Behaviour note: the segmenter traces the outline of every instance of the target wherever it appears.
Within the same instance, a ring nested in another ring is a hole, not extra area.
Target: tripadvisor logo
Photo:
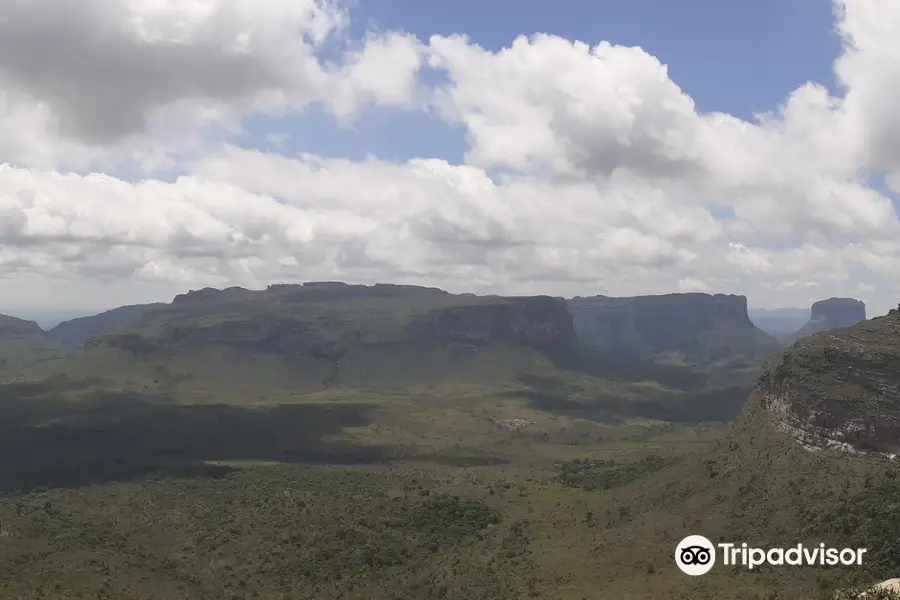
[[[743,567],[751,570],[762,565],[785,566],[812,566],[861,565],[863,557],[867,549],[838,548],[826,547],[824,543],[810,548],[800,544],[787,548],[771,548],[767,549],[751,547],[744,543],[721,542],[715,545],[707,538],[697,535],[692,535],[683,539],[677,546],[675,552],[675,562],[679,569],[688,575],[697,576],[705,574],[711,570],[719,557],[722,565]]]

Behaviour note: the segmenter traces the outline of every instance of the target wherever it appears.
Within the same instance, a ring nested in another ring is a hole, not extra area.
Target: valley
[[[0,341],[8,355],[0,388],[0,487],[0,596],[12,598],[309,599],[477,598],[766,599],[826,600],[838,589],[889,579],[899,571],[894,498],[900,487],[895,466],[883,453],[894,452],[893,408],[895,314],[802,339],[789,349],[751,324],[743,298],[693,295],[588,300],[454,295],[430,288],[328,284],[198,291],[126,316],[63,327],[65,341],[12,319]],[[873,559],[862,568],[716,569],[704,577],[688,578],[673,565],[672,553],[680,538],[693,534],[765,546],[824,542],[868,547]],[[854,454],[826,440],[838,441],[874,454]]]

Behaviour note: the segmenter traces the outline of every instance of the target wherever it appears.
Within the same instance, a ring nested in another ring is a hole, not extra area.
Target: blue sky
[[[594,45],[601,41],[642,48],[667,64],[671,78],[693,97],[700,112],[725,112],[750,120],[755,113],[773,110],[793,90],[811,79],[837,93],[832,65],[840,50],[840,41],[835,31],[831,2],[823,0],[760,0],[740,3],[709,0],[632,0],[625,2],[574,0],[523,0],[515,2],[494,0],[457,0],[451,3],[424,2],[420,0],[363,0],[354,6],[350,35],[355,38],[369,29],[406,31],[425,41],[432,35],[467,34],[472,41],[489,50],[500,50],[521,34],[548,33]],[[418,112],[372,109],[350,129],[342,128],[322,110],[313,110],[291,119],[258,118],[247,121],[247,134],[239,143],[245,147],[266,147],[286,153],[306,152],[359,159],[371,154],[384,159],[401,161],[416,157],[437,157],[460,163],[466,148],[463,128],[447,125],[435,117]],[[292,140],[278,148],[264,141],[267,133],[290,133]]]

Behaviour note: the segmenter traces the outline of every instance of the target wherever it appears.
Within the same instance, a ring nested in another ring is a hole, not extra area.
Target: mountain
[[[756,327],[772,335],[779,336],[793,333],[801,328],[810,320],[810,309],[804,308],[787,307],[771,309],[752,308],[748,309],[748,316]]]
[[[821,300],[813,304],[810,310],[810,319],[803,327],[791,335],[790,339],[795,340],[824,331],[852,326],[867,319],[865,305],[862,301],[851,298],[831,298],[825,300]]]
[[[708,365],[715,362],[741,360],[758,361],[778,349],[778,342],[773,338],[753,325],[747,313],[747,300],[744,296],[697,293],[686,293],[649,296],[623,297],[618,298],[602,296],[572,298],[568,303],[580,339],[595,346],[656,360],[674,360],[694,365]]]
[[[313,282],[299,285],[273,285],[263,290],[205,288],[176,296],[170,304],[129,307],[59,325],[50,335],[72,348],[63,359],[22,366],[23,376],[50,375],[69,382],[67,390],[90,389],[139,394],[162,402],[199,403],[214,401],[241,405],[284,400],[315,393],[452,393],[448,389],[525,399],[533,408],[572,418],[611,419],[646,418],[693,422],[729,420],[739,413],[759,364],[723,351],[724,359],[736,360],[715,371],[624,351],[615,345],[597,347],[583,342],[576,331],[570,302],[549,296],[515,297],[456,295],[434,288],[380,284],[368,286],[331,282]]]
[[[16,378],[23,377],[37,373],[50,361],[64,357],[61,346],[47,338],[44,332],[36,322],[0,314],[0,379]]]
[[[263,395],[273,391],[308,392],[343,386],[383,389],[452,380],[505,381],[536,364],[552,368],[553,361],[576,351],[577,339],[564,301],[544,296],[508,298],[455,295],[433,288],[379,284],[373,286],[351,285],[338,282],[314,282],[300,285],[273,285],[264,290],[206,288],[177,296],[171,304],[143,311],[132,325],[97,335],[87,342],[82,358],[82,370],[104,376],[153,381],[154,385],[172,384],[181,389],[225,389],[234,393]]]
[[[807,447],[818,448],[833,448],[850,452],[874,452],[895,453],[900,451],[900,367],[900,315],[894,314],[862,322],[848,328],[829,331],[801,339],[775,359],[760,377],[756,392],[761,407],[768,412],[776,428]]]
[[[44,332],[35,322],[4,315],[0,315],[0,339],[5,340],[41,340],[44,336]]]
[[[85,316],[63,321],[48,330],[46,334],[49,339],[60,342],[68,346],[82,346],[90,339],[100,334],[132,325],[140,319],[145,312],[164,306],[161,302],[152,304],[123,306],[91,316]]]

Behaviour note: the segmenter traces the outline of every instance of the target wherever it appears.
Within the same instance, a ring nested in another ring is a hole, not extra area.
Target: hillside
[[[47,338],[61,343],[67,346],[82,346],[90,339],[100,334],[133,325],[138,322],[145,312],[166,306],[160,302],[152,304],[123,306],[94,315],[81,317],[60,322],[46,332]]]
[[[34,322],[0,314],[0,378],[19,377],[39,371],[48,363],[62,358],[65,354],[59,344],[48,339],[43,330]]]
[[[900,388],[900,313],[804,338],[768,361],[742,413],[723,438],[705,453],[688,457],[620,491],[619,501],[627,497],[633,511],[641,515],[640,522],[620,528],[618,535],[628,539],[653,539],[668,549],[688,533],[760,547],[786,547],[800,542],[813,547],[821,542],[834,547],[868,548],[868,557],[862,568],[766,569],[753,573],[718,568],[694,582],[682,582],[684,597],[698,598],[750,597],[829,598],[833,590],[846,586],[867,586],[900,574],[900,509],[895,501],[900,494],[900,471],[894,458],[900,444],[900,404],[897,399]],[[626,555],[635,563],[642,554],[648,561],[663,560],[665,554],[649,544]],[[618,565],[625,572],[628,557]],[[725,587],[741,591],[727,594]]]

